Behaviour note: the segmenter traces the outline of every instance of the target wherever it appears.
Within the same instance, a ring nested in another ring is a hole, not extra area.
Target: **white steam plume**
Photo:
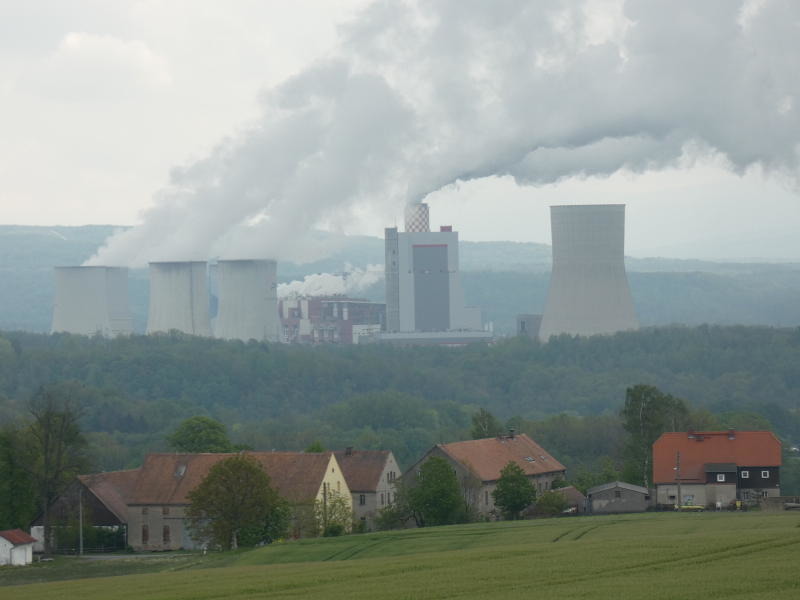
[[[346,264],[343,273],[321,273],[305,276],[302,281],[296,280],[289,283],[279,284],[277,292],[280,298],[295,296],[326,296],[337,295],[354,296],[360,294],[372,285],[382,280],[384,276],[384,265],[368,265],[366,269],[353,268],[351,264]]]
[[[737,173],[755,165],[797,181],[800,122],[800,2],[740,0],[565,0],[553,2],[461,0],[401,1],[377,1],[344,30],[338,58],[311,67],[263,96],[263,117],[244,132],[221,143],[208,158],[173,172],[169,187],[161,192],[141,225],[111,238],[91,263],[139,265],[148,260],[204,258],[211,255],[290,257],[305,231],[368,205],[385,215],[391,206],[416,200],[455,181],[506,174],[523,183],[539,184],[573,176],[606,175],[623,168],[638,171],[657,169],[709,153],[721,155]]]

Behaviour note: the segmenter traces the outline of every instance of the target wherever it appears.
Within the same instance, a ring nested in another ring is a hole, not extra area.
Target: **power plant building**
[[[209,294],[206,261],[186,261],[184,262],[153,262],[149,263],[150,285],[149,310],[147,328],[147,333],[168,332],[174,330],[189,334],[210,337],[211,333],[209,310]]]
[[[218,260],[216,267],[216,283],[218,303],[218,311],[214,326],[215,337],[225,339],[268,341],[277,341],[279,334],[277,291],[276,264],[275,260]]]
[[[132,334],[132,320],[128,300],[128,269],[123,267],[91,266],[74,266],[54,268],[55,284],[55,295],[51,333],[64,332],[85,335],[100,335],[106,337]]]
[[[481,331],[480,309],[465,306],[464,297],[459,274],[458,234],[449,226],[442,226],[439,231],[430,231],[427,204],[409,205],[405,214],[406,232],[399,232],[396,227],[385,229],[385,262],[386,276],[387,334],[380,337],[388,339],[394,333],[473,331]]]
[[[624,239],[625,205],[568,205],[551,207],[552,253],[552,273],[544,312],[539,330],[539,339],[545,343],[552,336],[562,334],[588,336],[639,329],[624,265]]]

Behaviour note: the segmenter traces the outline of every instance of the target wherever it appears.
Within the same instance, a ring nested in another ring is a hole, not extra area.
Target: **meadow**
[[[740,513],[652,514],[583,517],[454,526],[291,542],[230,554],[165,557],[148,573],[14,586],[2,590],[18,599],[78,598],[89,600],[112,597],[121,599],[300,598],[350,599],[530,597],[567,598],[646,598],[650,600],[698,597],[707,598],[800,598],[800,578],[795,570],[800,553],[800,515],[793,513]],[[115,567],[124,574],[127,563],[152,559],[127,559]],[[8,582],[9,567],[0,569],[0,582]],[[52,570],[65,569],[63,562]]]

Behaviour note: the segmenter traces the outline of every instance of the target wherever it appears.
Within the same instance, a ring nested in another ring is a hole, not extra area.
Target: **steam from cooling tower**
[[[798,181],[800,85],[796,72],[800,50],[800,2],[723,2],[624,0],[465,2],[461,0],[374,3],[342,29],[337,58],[315,64],[262,96],[262,115],[241,132],[219,143],[208,157],[175,170],[139,226],[112,237],[90,264],[140,265],[149,260],[241,255],[286,257],[302,242],[302,233],[322,223],[342,222],[368,207],[384,217],[399,207],[457,181],[506,174],[522,183],[541,184],[569,177],[658,169],[709,154],[720,155],[737,173],[756,165]]]
[[[343,272],[334,274],[328,273],[321,273],[305,276],[302,281],[298,280],[278,285],[278,297],[283,298],[294,296],[330,296],[335,295],[356,296],[362,293],[372,285],[381,281],[384,277],[384,265],[368,265],[366,269],[353,268],[352,265],[346,264]]]

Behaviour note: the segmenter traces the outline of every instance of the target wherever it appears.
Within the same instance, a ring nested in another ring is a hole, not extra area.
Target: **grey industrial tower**
[[[638,329],[638,324],[626,274],[624,260],[625,205],[566,205],[551,207],[552,255],[552,271],[546,304],[539,331],[540,340],[546,342],[553,335],[565,334],[586,336]]]

